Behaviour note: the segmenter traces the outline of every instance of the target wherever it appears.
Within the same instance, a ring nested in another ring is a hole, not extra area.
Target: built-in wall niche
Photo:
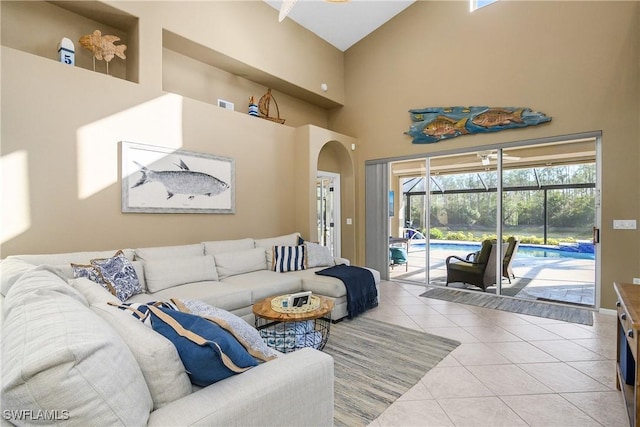
[[[173,32],[163,29],[163,47],[165,52],[170,51],[203,63],[222,71],[231,77],[228,79],[242,79],[266,87],[271,88],[275,91],[324,109],[329,109],[342,106],[342,104],[295,85],[289,82],[222,53]],[[165,79],[165,84],[170,86],[174,83]],[[262,93],[257,95],[261,97]]]
[[[328,125],[328,109],[304,99],[285,92],[287,86],[277,79],[263,76],[240,63],[222,55],[210,49],[164,30],[163,43],[162,72],[162,87],[164,91],[176,94],[217,106],[220,99],[234,104],[234,110],[238,113],[248,115],[249,96],[254,96],[256,101],[271,88],[279,108],[281,118],[286,119],[285,125],[295,127],[307,124],[312,124],[325,129]],[[270,116],[277,116],[273,101],[270,108]],[[263,121],[272,125],[278,125],[273,122],[265,120]]]
[[[79,38],[92,32],[99,29],[103,35],[115,35],[121,39],[114,44],[127,44],[125,60],[115,57],[109,64],[109,75],[138,83],[138,18],[113,7],[97,1],[1,1],[0,5],[1,9],[1,45],[57,61],[59,57],[57,49],[62,37],[68,37],[75,45],[75,66],[81,68],[94,71],[93,53],[80,45]],[[106,74],[106,62],[95,60],[95,72]]]

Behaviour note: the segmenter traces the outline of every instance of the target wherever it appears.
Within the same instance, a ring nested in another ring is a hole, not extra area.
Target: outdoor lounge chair
[[[487,287],[494,285],[496,282],[496,257],[499,249],[494,241],[488,239],[483,241],[480,251],[467,255],[466,259],[453,255],[446,258],[447,276],[446,287],[449,283],[460,282],[470,284],[478,287],[485,291]],[[508,244],[504,243],[502,248],[506,251]],[[458,261],[452,262],[453,258]]]
[[[512,267],[512,263],[520,243],[513,235],[507,239],[508,246],[505,252],[503,262],[503,270],[502,275],[508,279],[509,283],[511,283],[511,279],[515,277]]]

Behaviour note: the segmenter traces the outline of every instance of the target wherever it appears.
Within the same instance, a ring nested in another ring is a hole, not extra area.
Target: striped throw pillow
[[[303,270],[305,269],[305,245],[299,245],[297,246],[273,246],[273,258],[272,270],[278,272],[283,272]]]

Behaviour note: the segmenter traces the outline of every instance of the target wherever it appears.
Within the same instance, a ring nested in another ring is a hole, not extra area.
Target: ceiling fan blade
[[[279,15],[279,22],[282,22],[287,16],[288,15],[295,4],[297,0],[283,0],[283,1],[280,8]]]

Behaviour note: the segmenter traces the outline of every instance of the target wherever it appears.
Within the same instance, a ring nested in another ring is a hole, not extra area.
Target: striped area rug
[[[363,317],[358,317],[352,320],[344,320],[331,326],[330,337],[323,351],[333,356],[335,369],[334,426],[365,426],[378,417],[390,404],[416,384],[433,367],[461,343],[453,340]]]
[[[495,309],[540,317],[548,318],[586,325],[593,325],[593,318],[591,310],[554,304],[503,297],[479,292],[469,292],[452,289],[438,288],[434,288],[428,290],[419,296],[477,306]]]

